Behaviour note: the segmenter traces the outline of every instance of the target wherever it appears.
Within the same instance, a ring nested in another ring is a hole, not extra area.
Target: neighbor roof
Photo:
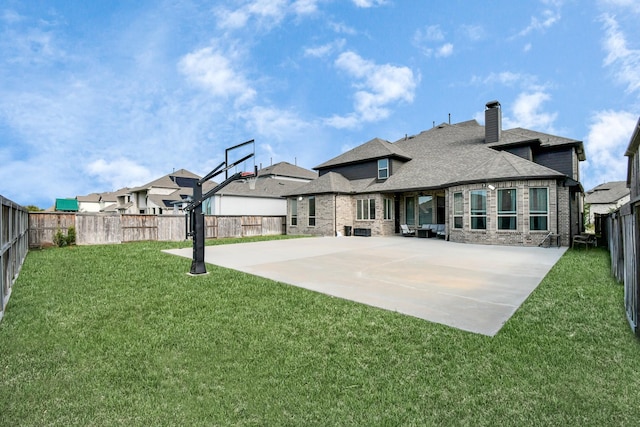
[[[598,185],[594,188],[586,192],[585,197],[585,203],[594,204],[610,204],[618,202],[621,199],[629,195],[630,191],[625,181],[615,181]]]
[[[130,192],[135,192],[150,189],[148,188],[157,187],[173,189],[177,189],[183,187],[188,187],[185,184],[194,179],[199,180],[201,177],[185,169],[180,169],[141,186],[131,189]]]
[[[258,171],[258,176],[277,176],[295,178],[299,178],[311,180],[316,178],[319,176],[316,172],[285,162],[280,162],[264,168]]]

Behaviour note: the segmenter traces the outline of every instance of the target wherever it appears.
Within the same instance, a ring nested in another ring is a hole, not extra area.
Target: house
[[[78,202],[78,212],[91,213],[115,211],[115,205],[117,202],[117,196],[118,192],[106,192],[104,193],[94,193],[84,196],[77,196],[76,199]],[[130,189],[122,189],[127,191]]]
[[[213,215],[246,215],[285,216],[287,211],[287,201],[283,195],[318,177],[316,172],[285,162],[281,162],[258,170],[255,177],[241,179],[230,183],[203,203],[203,213]]]
[[[193,186],[201,177],[185,169],[180,169],[141,186],[117,192],[117,212],[124,214],[149,214],[153,215],[174,214],[183,214],[183,209],[190,200],[193,194]],[[215,182],[206,182],[203,188],[203,193],[216,186]]]
[[[626,181],[615,181],[598,185],[585,193],[585,205],[588,205],[588,214],[589,212],[588,224],[594,224],[594,214],[606,215],[630,201],[630,192]]]
[[[473,120],[451,125],[444,123],[414,136],[407,136],[393,143],[376,138],[315,167],[319,174],[318,178],[288,193],[287,234],[337,235],[351,226],[361,234],[382,236],[399,234],[401,223],[413,228],[429,224],[445,224],[445,238],[457,242],[520,245],[537,245],[557,239],[564,245],[570,244],[571,236],[582,231],[582,204],[583,190],[579,180],[579,162],[586,159],[581,141],[521,128],[502,130],[501,104],[493,100],[485,106],[485,127]]]

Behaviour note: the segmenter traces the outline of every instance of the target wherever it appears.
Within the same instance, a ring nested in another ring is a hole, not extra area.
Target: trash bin
[[[352,226],[344,226],[344,235],[347,236],[351,236],[352,230]]]

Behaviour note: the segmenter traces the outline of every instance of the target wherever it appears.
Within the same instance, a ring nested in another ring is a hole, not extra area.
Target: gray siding
[[[377,178],[377,160],[374,161],[335,167],[319,171],[319,175],[321,176],[329,172],[334,172],[339,173],[349,180],[354,180],[370,178]]]
[[[513,147],[507,148],[503,151],[506,151],[510,153],[518,156],[522,158],[527,160],[532,161],[532,152],[530,146],[523,146],[519,147]]]
[[[574,177],[573,162],[574,147],[568,147],[553,150],[537,151],[534,154],[534,162],[550,168],[562,173],[570,177]]]

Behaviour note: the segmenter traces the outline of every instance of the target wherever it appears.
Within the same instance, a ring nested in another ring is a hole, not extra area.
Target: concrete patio
[[[237,270],[311,290],[439,323],[471,332],[492,336],[498,332],[564,253],[566,248],[548,248],[478,245],[447,242],[443,240],[400,237],[321,237],[270,241],[206,247],[205,262]],[[192,248],[165,251],[191,259]]]

